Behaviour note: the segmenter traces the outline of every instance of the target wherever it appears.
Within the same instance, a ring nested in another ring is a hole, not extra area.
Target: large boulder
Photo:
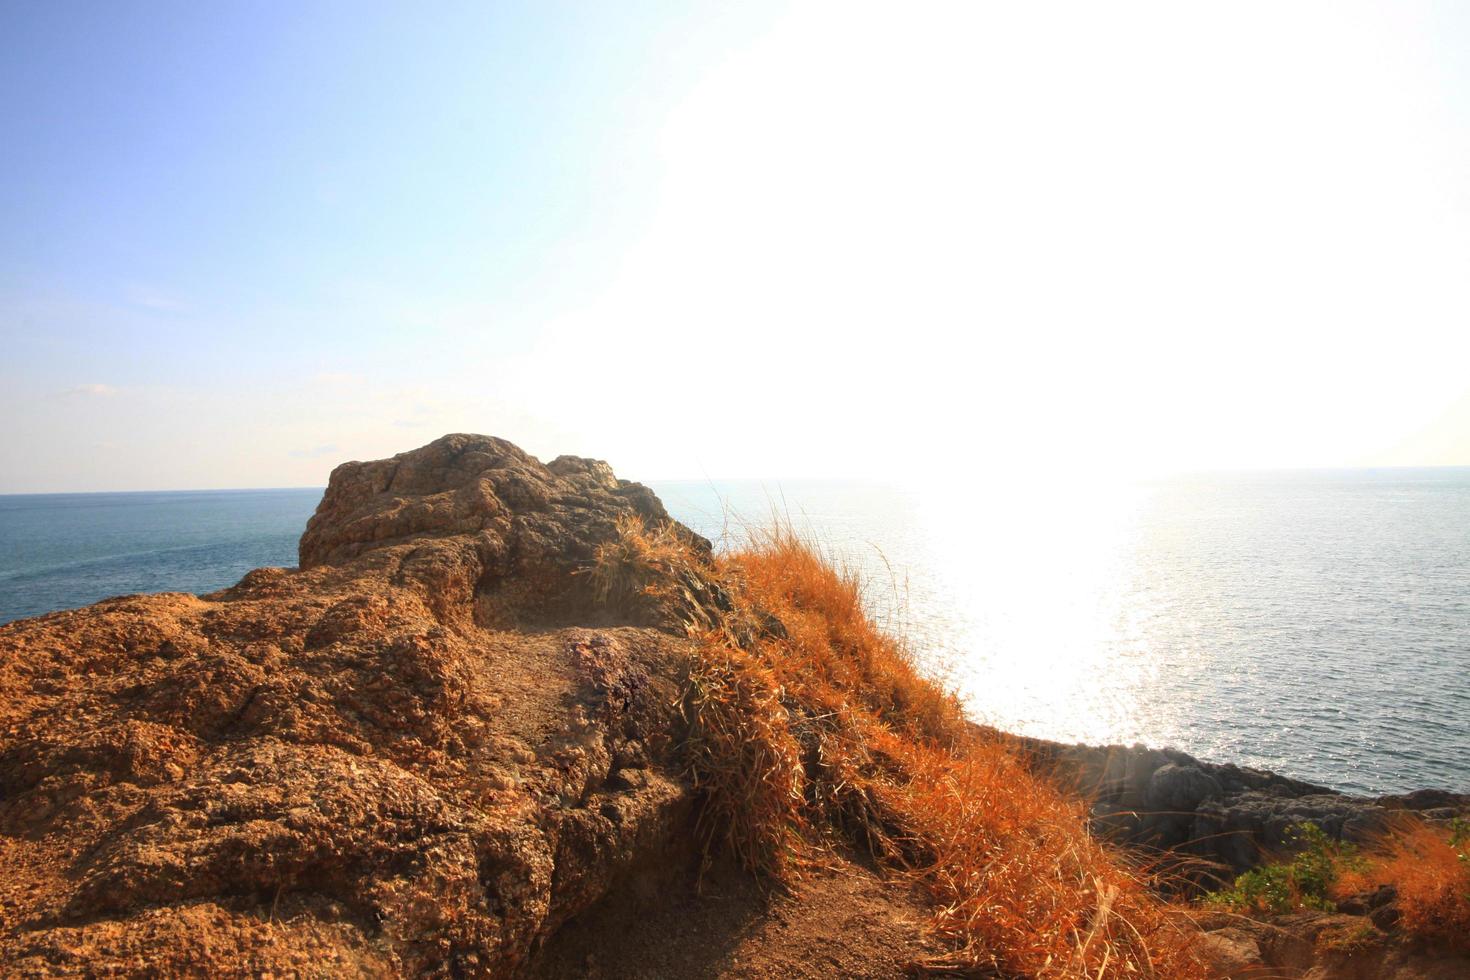
[[[1223,794],[1220,782],[1197,765],[1182,765],[1170,762],[1154,770],[1150,776],[1143,795],[1145,806],[1153,812],[1193,812],[1205,801],[1219,798]]]
[[[334,470],[323,498],[300,541],[299,556],[302,570],[347,561],[368,553],[391,551],[402,564],[395,572],[400,580],[415,579],[427,588],[441,616],[478,615],[481,622],[511,625],[546,618],[555,620],[586,613],[586,581],[575,574],[591,560],[598,544],[611,539],[620,520],[635,516],[650,525],[673,523],[655,495],[645,486],[616,478],[606,462],[564,455],[545,466],[503,439],[454,433],[421,448],[380,461],[343,463]],[[699,552],[708,555],[710,544],[680,525],[679,534]],[[415,546],[401,556],[394,545]]]
[[[630,614],[598,606],[581,572],[624,519],[669,520],[651,491],[616,478],[605,463],[565,456],[545,466],[502,439],[453,434],[393,459],[339,466],[300,544],[300,569],[260,569],[218,594],[125,597],[0,627],[0,974],[305,975],[501,975],[521,968],[548,934],[634,874],[675,859],[686,848],[692,797],[676,754],[682,723],[678,703],[689,647],[678,622],[661,620],[654,606]],[[709,545],[683,528],[676,531],[699,549]]]

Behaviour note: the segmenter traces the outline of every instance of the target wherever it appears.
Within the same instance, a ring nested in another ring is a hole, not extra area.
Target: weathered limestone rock
[[[301,569],[260,569],[218,594],[125,597],[0,627],[0,974],[381,975],[505,975],[526,962],[542,938],[647,862],[668,861],[686,839],[691,799],[673,752],[682,724],[677,703],[687,648],[675,622],[621,621],[591,602],[582,569],[624,516],[669,520],[651,491],[616,478],[605,463],[564,456],[548,467],[500,439],[453,434],[393,459],[339,466],[300,544]]]

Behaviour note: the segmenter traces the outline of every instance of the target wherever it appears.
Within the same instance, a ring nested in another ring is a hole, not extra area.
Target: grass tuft
[[[647,598],[655,598],[668,594],[693,559],[686,544],[679,537],[673,523],[649,527],[637,515],[627,515],[618,519],[615,535],[598,546],[593,562],[585,569],[595,598],[600,603],[616,608],[636,606]]]
[[[1461,949],[1470,949],[1470,823],[1458,819],[1446,830],[1410,817],[1368,850],[1363,866],[1342,877],[1333,891],[1342,898],[1387,884],[1396,888],[1400,930],[1411,936]]]
[[[799,747],[791,732],[782,689],[770,670],[749,654],[710,635],[700,638],[704,655],[691,672],[683,709],[689,728],[685,757],[694,786],[705,794],[706,802],[699,820],[704,835],[706,863],[714,845],[723,845],[746,866],[776,881],[790,881],[802,854],[804,776]]]

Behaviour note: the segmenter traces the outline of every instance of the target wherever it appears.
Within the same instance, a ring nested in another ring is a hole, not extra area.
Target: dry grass
[[[619,519],[615,536],[599,545],[594,561],[586,570],[596,601],[612,606],[625,607],[636,605],[646,598],[659,598],[667,595],[684,572],[693,562],[693,558],[670,524],[649,528],[635,514]]]
[[[1206,972],[1190,950],[1192,929],[1183,912],[1158,900],[1140,871],[1089,834],[1085,804],[1038,775],[1005,742],[980,736],[965,720],[958,699],[924,677],[901,642],[875,625],[864,612],[857,576],[839,570],[787,527],[761,534],[708,569],[730,601],[713,628],[700,630],[685,709],[691,725],[688,757],[692,777],[707,797],[702,824],[710,844],[727,847],[752,869],[788,883],[799,882],[803,867],[833,844],[863,848],[887,867],[914,877],[936,900],[935,929],[952,951],[942,960],[916,965],[936,970],[1050,977],[1202,977]],[[634,540],[616,553],[635,561],[658,551]],[[645,582],[644,572],[618,574],[631,583]],[[630,525],[625,535],[648,533]]]
[[[1334,890],[1338,897],[1345,897],[1384,885],[1392,885],[1397,889],[1401,929],[1412,936],[1462,949],[1470,949],[1470,828],[1457,827],[1453,833],[1415,819],[1402,822],[1367,851],[1364,867],[1343,876]]]
[[[790,729],[789,715],[782,702],[783,691],[770,670],[749,654],[712,636],[703,637],[701,661],[692,672],[684,706],[689,728],[686,756],[696,790],[706,791],[706,804],[700,817],[708,860],[711,845],[723,845],[748,867],[779,881],[790,878],[801,856],[803,774],[800,749]]]
[[[1193,930],[1183,912],[1160,901],[1138,868],[1091,836],[1084,804],[1035,774],[1006,744],[980,741],[961,753],[945,754],[933,749],[916,751],[915,780],[905,791],[915,828],[936,852],[932,863],[918,872],[943,907],[935,926],[956,948],[955,965],[993,964],[1006,972],[1037,976],[1199,976],[1205,972],[1190,949]]]

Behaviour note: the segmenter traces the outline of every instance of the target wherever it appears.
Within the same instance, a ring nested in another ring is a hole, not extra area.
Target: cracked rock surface
[[[0,975],[505,975],[523,967],[548,934],[678,844],[692,801],[673,757],[681,725],[677,701],[688,650],[675,623],[618,620],[592,603],[582,569],[624,516],[669,520],[650,490],[616,478],[605,463],[566,456],[544,465],[501,439],[455,434],[393,459],[339,466],[300,543],[300,569],[258,569],[221,593],[122,597],[0,627]]]

